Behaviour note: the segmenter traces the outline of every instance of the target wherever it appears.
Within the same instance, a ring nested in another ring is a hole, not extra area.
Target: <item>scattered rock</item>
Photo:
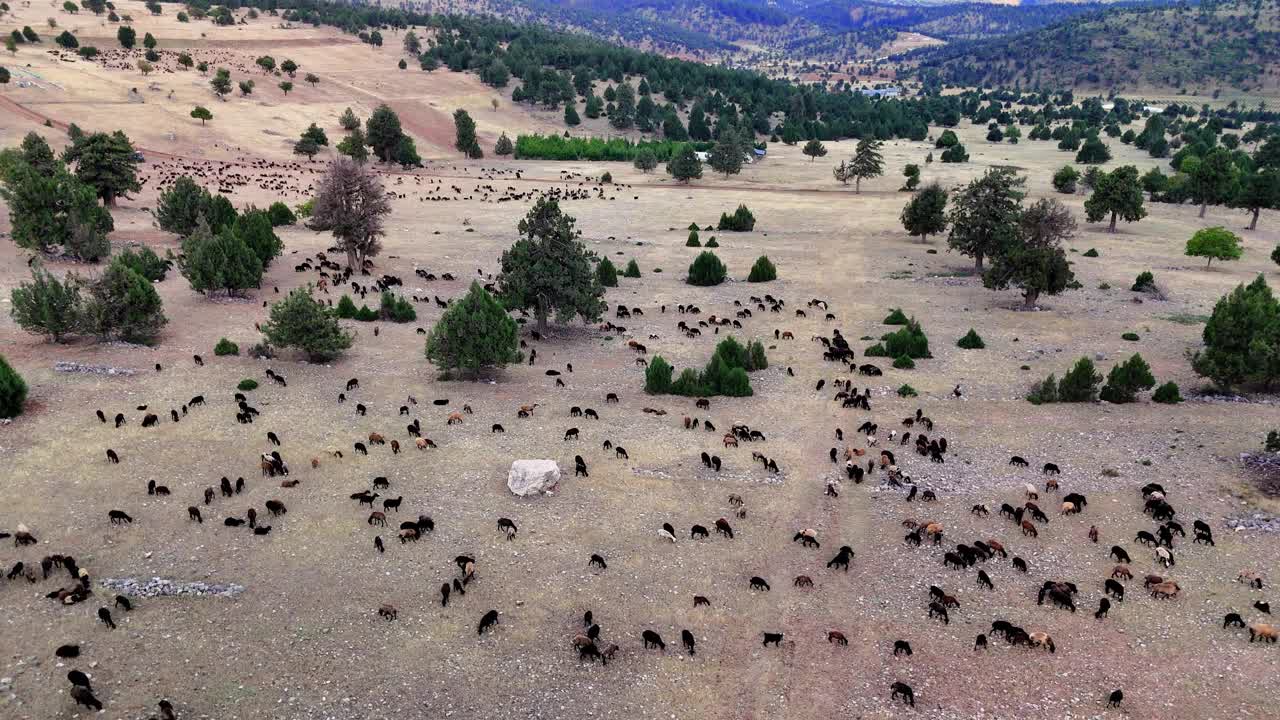
[[[126,595],[145,598],[178,596],[217,597],[233,597],[245,591],[244,586],[231,583],[182,582],[156,577],[146,580],[134,578],[106,578],[101,581],[102,586]]]
[[[71,373],[105,375],[114,376],[130,376],[135,375],[137,371],[133,369],[96,365],[89,365],[68,361],[57,361],[54,366],[54,371],[60,373]]]
[[[508,475],[507,486],[513,494],[523,497],[533,496],[553,492],[558,486],[561,477],[561,473],[557,463],[553,460],[545,459],[525,459],[514,461]]]

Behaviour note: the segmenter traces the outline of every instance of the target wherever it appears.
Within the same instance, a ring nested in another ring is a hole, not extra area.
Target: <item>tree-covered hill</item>
[[[1203,93],[1221,90],[1255,91],[1276,86],[1275,65],[1280,59],[1280,0],[1233,0],[1226,2],[1207,2],[1197,6],[1122,7],[1076,17],[1002,40],[963,42],[908,53],[907,58],[919,62],[918,73],[925,80],[956,85],[987,85],[1127,91],[1157,89]]]

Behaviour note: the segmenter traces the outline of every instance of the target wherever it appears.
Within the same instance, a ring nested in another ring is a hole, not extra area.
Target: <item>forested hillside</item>
[[[914,52],[907,57],[919,62],[918,75],[928,81],[959,85],[995,85],[1058,88],[1074,87],[1120,91],[1157,88],[1203,92],[1227,89],[1252,91],[1276,86],[1275,65],[1280,56],[1280,3],[1275,0],[1236,0],[1228,2],[1210,2],[1198,6],[1124,7],[1073,18],[1036,30],[996,41],[963,42]]]
[[[808,2],[798,0],[678,0],[429,0],[409,6],[437,13],[487,14],[510,20],[538,22],[562,29],[573,29],[635,47],[654,48],[669,52],[721,53],[742,48],[779,53],[792,60],[844,60],[872,56],[902,32],[914,32],[945,40],[985,38],[1030,30],[1105,7],[1103,3],[1093,2],[1010,5],[976,2],[921,4],[835,0]]]

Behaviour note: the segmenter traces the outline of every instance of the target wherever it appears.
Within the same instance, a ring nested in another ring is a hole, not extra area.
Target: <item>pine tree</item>
[[[700,178],[702,173],[702,163],[698,160],[692,145],[685,144],[675,151],[667,165],[667,172],[675,179],[682,183],[686,184],[691,180]]]
[[[284,300],[271,305],[270,318],[262,327],[262,332],[271,345],[282,348],[294,347],[305,352],[310,362],[324,362],[337,357],[353,344],[354,336],[342,328],[334,314],[312,296],[312,286],[293,290]]]
[[[574,218],[563,213],[555,199],[544,196],[538,200],[518,226],[520,237],[501,257],[501,269],[497,282],[500,296],[509,309],[521,308],[533,310],[540,330],[545,332],[548,318],[553,314],[558,322],[567,322],[577,316],[588,322],[597,322],[606,308],[603,288],[592,267],[597,257],[582,244]]]
[[[32,266],[32,282],[23,284],[11,291],[11,313],[16,323],[28,332],[47,335],[52,342],[59,342],[66,336],[74,333],[79,326],[81,309],[80,278],[69,274],[65,281],[61,281],[43,268],[41,264],[37,263]]]
[[[19,416],[22,412],[28,391],[28,387],[23,379],[10,365],[4,357],[0,354],[0,418],[13,418]]]
[[[447,373],[460,369],[474,377],[484,368],[504,366],[522,360],[518,349],[517,324],[507,313],[501,304],[474,280],[468,292],[462,299],[451,304],[433,328],[426,342],[425,354],[430,361]]]
[[[927,242],[927,237],[944,231],[949,223],[945,212],[949,193],[939,184],[935,182],[924,187],[906,204],[901,214],[901,221],[910,236],[920,236],[922,242]]]
[[[476,126],[474,121],[464,109],[457,109],[453,116],[455,127],[455,142],[454,147],[468,157],[475,157],[475,153],[479,148],[476,133]]]
[[[854,156],[850,161],[851,173],[855,180],[855,193],[860,192],[860,183],[862,179],[868,179],[883,174],[883,157],[879,151],[883,144],[880,140],[869,138],[863,138],[856,146]]]

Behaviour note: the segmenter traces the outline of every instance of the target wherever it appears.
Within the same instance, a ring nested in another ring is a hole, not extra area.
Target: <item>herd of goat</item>
[[[848,442],[843,428],[836,428],[828,460],[838,468],[825,482],[827,498],[839,498],[843,478],[858,485],[875,476],[884,490],[900,493],[901,502],[927,508],[943,502],[936,491],[908,475],[893,448],[909,447],[933,463],[945,463],[950,448],[947,438],[935,434],[935,423],[921,408],[898,422],[899,427],[884,433],[874,418],[865,419]],[[905,546],[921,553],[938,552],[942,566],[962,573],[972,570],[977,587],[994,591],[995,584],[983,565],[1007,560],[1016,572],[1031,574],[1031,564],[991,533],[949,545],[944,523],[924,516],[902,519]],[[1134,562],[1125,546],[1116,543],[1105,555],[1116,562],[1108,576],[1078,582],[1060,577],[1048,577],[1036,587],[1037,602],[1075,613],[1083,596],[1100,587],[1095,619],[1106,620],[1114,602],[1123,603]],[[1148,546],[1163,573],[1175,567],[1174,542],[1187,534],[1163,486],[1152,482],[1141,489],[1142,510],[1157,526],[1137,532],[1134,543]],[[72,583],[45,594],[50,600],[69,606],[95,598],[89,573],[70,555],[49,554],[37,562],[18,560],[3,576],[8,581],[42,582],[65,570]],[[1038,502],[1061,491],[1057,464],[1043,463],[1044,486],[1025,483],[1017,503],[1003,502],[995,517],[1012,523],[1022,542],[1034,543],[1051,517]],[[364,522],[376,533],[400,512],[404,496],[389,497],[391,480],[380,475],[349,496],[359,510],[369,509]],[[985,651],[990,638],[1054,655],[1060,644],[1047,631],[1025,629],[998,617],[974,640],[973,651]],[[581,660],[607,664],[618,657],[620,644],[603,640],[601,627],[589,609],[581,618],[582,630],[568,641]],[[741,443],[768,445],[765,432],[738,422],[722,434],[709,419],[683,416],[677,427],[712,432],[727,453]],[[248,480],[224,478],[198,492],[186,510],[189,523],[202,524],[220,496],[228,500],[246,491]],[[739,493],[728,495],[729,512],[707,525],[692,523],[687,537],[692,541],[708,540],[712,533],[732,542],[736,533],[730,518],[747,521],[747,505]],[[255,456],[265,479],[279,478],[282,491],[299,485],[281,453],[282,439],[272,430],[264,434],[270,449]],[[477,557],[462,553],[455,558],[457,573],[439,586],[441,606],[466,593],[477,576]],[[879,368],[858,364],[839,330],[821,340],[824,360],[841,363],[864,376],[880,375]],[[947,624],[960,605],[956,597],[935,584],[920,601],[927,618]],[[872,387],[857,389],[847,377],[831,380],[838,405],[871,414]],[[1261,621],[1249,622],[1232,609],[1224,615],[1223,628],[1247,628],[1250,642],[1276,643],[1277,627]],[[432,517],[422,514],[399,523],[397,537],[401,546],[422,541],[436,530]],[[1144,574],[1143,586],[1153,599],[1176,600],[1183,589],[1171,575]],[[70,696],[77,705],[102,709],[87,674],[72,669]],[[227,514],[221,524],[264,536],[273,531],[252,506],[243,516]],[[400,453],[400,442],[373,431],[350,445],[357,456],[388,444],[393,455]],[[1086,514],[1089,500],[1079,492],[1066,492],[1059,501],[1059,516]],[[849,539],[824,566],[827,572],[847,572],[857,556]],[[242,392],[232,395],[237,422],[251,425],[260,413]],[[438,448],[424,433],[420,418],[404,426],[408,439],[420,452]],[[275,497],[264,502],[262,517],[277,525],[284,522],[289,508]],[[1214,548],[1212,526],[1197,518],[1192,524],[1193,544]],[[790,537],[804,548],[821,549],[823,542],[814,528],[801,528]],[[653,629],[639,632],[640,650],[665,651],[666,641]],[[914,707],[916,694],[909,684],[897,680],[890,688],[890,698]],[[497,609],[488,609],[474,626],[479,636],[497,629],[501,615]],[[199,394],[168,414],[175,424],[207,403]],[[571,419],[598,420],[601,414],[593,408],[565,403],[564,413]],[[753,574],[742,579],[745,592],[768,593],[772,588],[768,578]],[[126,528],[137,521],[127,509],[112,509],[106,514],[109,525]],[[16,548],[39,544],[33,530],[21,524],[12,534]],[[1259,593],[1265,587],[1262,573],[1244,569],[1237,579]],[[445,425],[465,425],[473,409],[467,403],[443,418]],[[98,422],[120,428],[131,422],[125,414],[96,411]],[[501,516],[495,524],[509,542],[519,538],[517,521]],[[702,326],[718,333],[724,321],[713,316],[695,325],[679,321],[683,334]],[[785,302],[768,296],[749,299],[760,310],[782,311]],[[663,542],[676,543],[684,534],[665,522],[655,532]],[[750,455],[767,473],[781,474],[776,461],[755,450]],[[849,641],[841,629],[827,629],[823,636],[832,646],[845,647]],[[897,639],[888,650],[897,658],[914,654],[908,639]],[[360,389],[360,380],[353,377],[336,393],[338,404]],[[784,632],[763,631],[761,645],[783,648]],[[680,643],[690,657],[697,654],[696,635],[684,628]],[[595,572],[608,571],[608,557],[591,552],[587,565]],[[174,493],[169,487],[149,481],[146,495],[164,499]],[[629,459],[627,450],[606,439],[601,446],[617,460]],[[397,621],[401,611],[389,603],[376,608],[378,618]],[[700,457],[703,467],[719,472],[723,459],[704,451]],[[160,417],[141,404],[142,427],[158,427]],[[516,409],[516,420],[532,417],[545,403],[532,403]],[[413,416],[418,401],[410,395],[398,409],[398,417]],[[790,582],[794,588],[814,588],[813,575],[797,574]],[[110,607],[97,610],[102,625],[110,631],[116,628]],[[57,648],[59,658],[72,659],[80,655],[78,643]],[[267,368],[266,376],[282,388],[289,388],[283,374]],[[989,518],[990,509],[979,502],[969,510],[977,519]],[[575,454],[575,475],[588,476],[587,460]],[[132,611],[133,600],[117,595],[114,610]],[[173,705],[166,699],[159,703],[162,718],[174,718]],[[1118,707],[1124,696],[1118,688],[1107,695],[1107,704]],[[693,595],[692,608],[711,607],[710,597]],[[693,399],[694,411],[710,412],[711,400]],[[1030,466],[1026,459],[1014,455],[1008,465],[1020,470]],[[581,432],[576,426],[563,433],[564,442],[577,441]],[[1087,540],[1097,545],[1101,534],[1096,524],[1088,529]],[[1269,617],[1270,605],[1259,598],[1252,608]],[[115,448],[104,451],[110,464],[123,462]],[[388,551],[380,534],[371,541],[377,553]],[[700,308],[681,305],[679,315],[700,315]],[[642,357],[648,349],[632,340],[627,346]],[[605,407],[620,402],[617,393],[603,396]],[[737,301],[739,319],[750,318],[750,310]],[[644,313],[619,306],[619,318]],[[355,402],[355,415],[367,416],[368,406]],[[329,448],[329,458],[343,458],[343,448]],[[398,283],[391,275],[378,280],[379,287]],[[645,413],[662,417],[667,411],[646,406]],[[826,302],[812,299],[808,306],[826,311]],[[309,460],[313,471],[323,463],[319,455]],[[490,433],[506,432],[501,423],[492,423]],[[435,407],[450,406],[449,399],[436,399]]]

